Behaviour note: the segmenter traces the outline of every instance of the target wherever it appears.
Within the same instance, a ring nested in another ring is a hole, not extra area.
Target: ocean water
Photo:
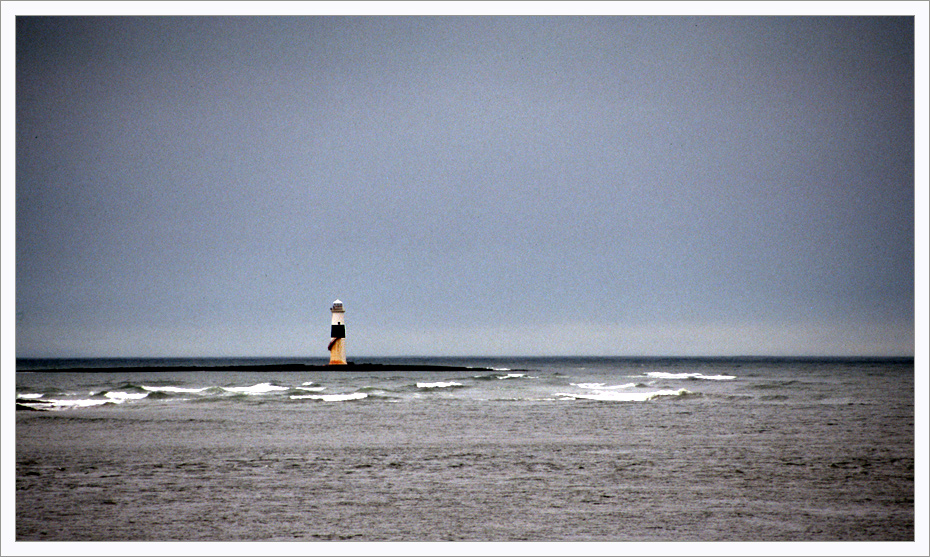
[[[914,449],[914,368],[912,359],[419,358],[365,360],[372,363],[464,365],[477,369],[464,371],[291,372],[138,372],[129,367],[94,373],[64,373],[42,368],[69,367],[76,362],[19,362],[16,377],[16,540],[261,541],[351,540],[356,541],[913,541],[915,536]],[[151,361],[121,361],[118,365],[152,365]]]

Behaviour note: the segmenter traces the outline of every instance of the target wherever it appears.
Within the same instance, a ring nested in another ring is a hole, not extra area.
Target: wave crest
[[[699,373],[681,373],[659,372],[648,372],[647,376],[656,378],[669,379],[688,379],[711,380],[716,380],[720,381],[727,380],[733,380],[737,377],[730,375],[706,375]]]
[[[313,400],[318,400],[326,402],[338,402],[354,400],[360,400],[368,397],[367,393],[354,392],[356,393],[336,394],[325,394],[315,395],[311,394],[305,395],[291,395],[289,399],[298,400],[308,399]]]
[[[290,390],[289,387],[285,387],[274,385],[270,383],[262,383],[251,386],[245,387],[223,387],[224,391],[240,394],[257,395]]]
[[[453,381],[447,382],[435,382],[431,383],[423,382],[417,382],[416,384],[417,388],[424,389],[435,389],[448,388],[463,387],[464,385],[460,383]]]
[[[643,402],[652,400],[663,397],[680,397],[691,396],[695,394],[685,389],[680,389],[676,391],[672,390],[668,390],[648,392],[628,392],[604,391],[589,393],[557,393],[553,396],[561,397],[561,400],[578,400],[580,399],[589,400],[623,402]]]

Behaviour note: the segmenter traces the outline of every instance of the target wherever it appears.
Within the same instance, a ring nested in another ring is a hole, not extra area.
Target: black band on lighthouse
[[[345,338],[345,325],[335,325],[335,324],[331,326],[331,338]]]

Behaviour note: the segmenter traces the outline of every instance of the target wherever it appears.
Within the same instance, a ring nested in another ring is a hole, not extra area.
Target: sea
[[[705,358],[497,357],[493,358],[368,358],[365,362],[386,364],[385,370],[354,371],[350,369],[274,370],[275,365],[326,363],[310,359],[18,360],[15,386],[15,535],[17,541],[483,542],[680,542],[915,541],[915,375],[913,358]],[[234,366],[271,365],[263,371],[139,371],[150,366]],[[403,366],[457,365],[468,369],[426,371]],[[62,370],[76,367],[108,368],[92,372]]]

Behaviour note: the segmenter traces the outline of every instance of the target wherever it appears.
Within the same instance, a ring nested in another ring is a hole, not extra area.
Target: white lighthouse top
[[[333,303],[333,305],[331,309],[334,311],[342,311],[343,309],[343,302],[337,299]]]

